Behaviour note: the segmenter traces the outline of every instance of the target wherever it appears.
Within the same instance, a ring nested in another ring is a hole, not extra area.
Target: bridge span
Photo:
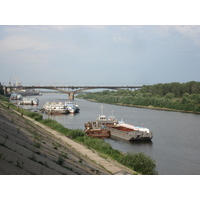
[[[86,91],[84,90],[101,89],[111,89],[115,90],[126,89],[132,89],[137,90],[141,88],[143,86],[4,86],[4,90],[5,94],[7,94],[7,90],[8,88],[17,90],[28,89],[39,89],[56,90],[65,93],[69,94],[68,99],[73,100],[74,100],[74,95],[79,92]]]

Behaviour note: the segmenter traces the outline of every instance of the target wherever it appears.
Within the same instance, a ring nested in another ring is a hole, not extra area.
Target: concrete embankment
[[[101,157],[94,151],[62,135],[58,132],[47,127],[35,120],[26,116],[21,116],[21,113],[9,108],[2,102],[0,102],[0,163],[1,161],[0,170],[0,174],[61,174],[78,175],[76,174],[87,175],[91,174],[95,175],[100,174],[100,175],[119,174],[136,174],[134,171],[110,159],[105,159]]]

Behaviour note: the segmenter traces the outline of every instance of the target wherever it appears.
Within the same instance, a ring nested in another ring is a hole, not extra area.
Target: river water
[[[80,113],[74,114],[51,116],[43,113],[43,119],[49,118],[54,119],[68,128],[73,129],[84,129],[84,123],[96,120],[101,112],[101,104],[104,108],[102,113],[108,116],[112,114],[119,120],[123,119],[127,123],[135,125],[143,125],[151,130],[154,135],[152,142],[133,142],[121,140],[105,139],[106,142],[110,143],[113,148],[125,152],[143,152],[148,156],[149,156],[156,161],[156,169],[160,175],[199,175],[200,173],[200,114],[194,114],[150,109],[121,106],[92,102],[76,98],[75,102],[79,105]],[[42,107],[47,101],[51,102],[55,101],[64,103],[68,99],[68,94],[47,94],[45,93],[41,96],[36,96],[39,100],[39,106],[23,106],[21,107],[37,109]]]

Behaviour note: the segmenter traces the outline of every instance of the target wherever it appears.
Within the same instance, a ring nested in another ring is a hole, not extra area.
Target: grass
[[[66,153],[62,151],[61,154],[63,157],[68,159],[68,153]]]
[[[41,146],[42,145],[38,142],[35,142],[34,140],[34,145],[36,148],[40,148]]]
[[[41,114],[34,112],[29,112],[27,115],[27,116],[32,118],[36,120],[37,121],[42,121],[43,117]]]
[[[53,147],[56,151],[57,150],[59,149],[57,148],[62,146],[58,143],[54,143],[53,141],[52,145],[53,143]]]
[[[42,138],[38,133],[34,131],[33,134],[34,139],[37,139],[35,140],[41,141],[42,139]]]
[[[9,98],[6,97],[2,95],[0,95],[0,100],[7,102],[9,102]]]
[[[64,160],[62,156],[62,155],[60,155],[56,163],[62,166],[64,164]]]
[[[72,139],[76,139],[75,138],[80,136],[84,136],[86,134],[81,130],[77,129],[71,130],[73,129],[69,129],[65,127],[61,124],[54,120],[50,119],[44,119],[46,120],[42,120],[41,123],[61,133],[66,136],[70,136]]]

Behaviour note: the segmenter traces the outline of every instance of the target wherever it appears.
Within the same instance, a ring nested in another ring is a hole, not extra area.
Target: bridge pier
[[[67,94],[69,95],[68,98],[70,100],[74,100],[74,92],[71,92]]]

